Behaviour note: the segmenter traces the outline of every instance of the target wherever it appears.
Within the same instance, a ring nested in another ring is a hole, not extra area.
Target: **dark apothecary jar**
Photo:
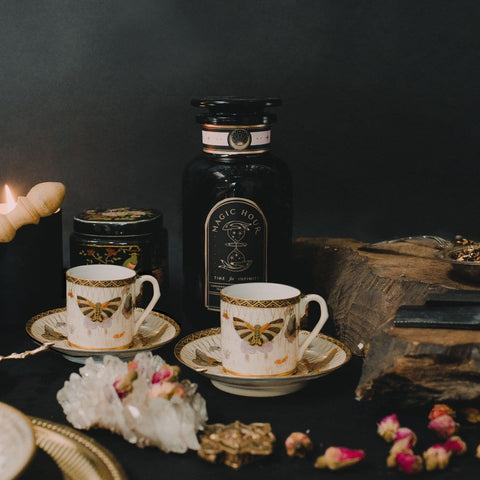
[[[151,274],[158,280],[162,296],[159,302],[163,300],[168,288],[168,234],[163,225],[163,215],[159,210],[122,207],[106,209],[86,209],[74,217],[73,226],[73,232],[70,237],[70,261],[72,267],[87,264],[112,264],[125,266],[134,270],[141,274]],[[150,298],[146,291],[145,298]],[[140,299],[139,306],[144,306]]]
[[[290,281],[292,234],[292,185],[290,173],[285,163],[270,152],[271,124],[277,119],[268,109],[282,104],[279,98],[208,97],[192,100],[192,105],[204,110],[197,117],[197,121],[202,124],[202,152],[185,167],[183,178],[183,246],[184,306],[187,319],[197,328],[219,326],[219,293],[222,288],[233,283],[260,282],[264,281],[286,283]]]

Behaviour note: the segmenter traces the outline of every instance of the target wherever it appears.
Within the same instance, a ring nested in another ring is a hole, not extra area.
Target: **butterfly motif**
[[[247,321],[234,317],[233,325],[241,339],[246,340],[250,345],[254,346],[256,345],[260,347],[266,343],[272,341],[282,328],[284,323],[284,319],[278,319],[263,325],[252,325]]]
[[[102,304],[101,302],[94,303],[84,297],[77,295],[77,301],[78,305],[83,314],[94,322],[102,322],[107,319],[111,317],[118,309],[122,301],[120,297],[116,297]]]

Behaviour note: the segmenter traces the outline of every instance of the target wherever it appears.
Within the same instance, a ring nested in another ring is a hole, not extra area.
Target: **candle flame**
[[[7,213],[14,209],[16,205],[16,202],[10,189],[6,183],[5,185],[5,195],[7,207]]]

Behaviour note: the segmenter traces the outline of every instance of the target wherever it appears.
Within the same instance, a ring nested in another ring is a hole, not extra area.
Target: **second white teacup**
[[[79,348],[97,350],[121,349],[129,346],[139,328],[153,308],[160,297],[160,291],[158,282],[152,275],[144,275],[138,276],[134,270],[122,266],[106,264],[90,264],[70,268],[66,273],[67,309],[67,335],[68,341],[71,345]],[[153,296],[143,313],[136,318],[136,298],[139,294],[141,286],[145,282],[150,282],[153,287]]]
[[[302,295],[298,289],[287,285],[262,282],[230,285],[220,291],[222,360],[223,368],[229,373],[245,376],[268,376],[287,375],[294,372],[297,364],[310,344],[320,331],[328,318],[328,309],[325,301],[320,295],[314,294]],[[299,345],[299,334],[300,320],[306,312],[307,304],[312,301],[320,305],[320,317],[311,333],[303,343]]]

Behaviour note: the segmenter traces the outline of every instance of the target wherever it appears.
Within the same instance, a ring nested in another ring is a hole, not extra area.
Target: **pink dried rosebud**
[[[425,461],[425,467],[426,471],[441,470],[445,469],[448,465],[452,452],[448,450],[442,445],[437,444],[430,447],[423,453],[423,457]]]
[[[178,366],[163,365],[159,370],[155,372],[152,378],[152,384],[156,384],[165,380],[172,382],[176,381],[179,377],[180,369]]]
[[[395,434],[400,427],[400,425],[396,414],[392,414],[383,418],[378,424],[377,428],[377,432],[384,440],[388,442],[392,442],[395,438]]]
[[[421,457],[412,453],[406,452],[402,452],[397,455],[396,460],[397,465],[399,470],[405,473],[410,474],[414,474],[422,472],[423,468],[423,462]]]
[[[167,381],[159,383],[155,383],[151,388],[149,392],[149,398],[155,398],[159,397],[160,398],[171,399],[175,395],[182,397],[185,395],[185,391],[181,384]]]
[[[137,370],[138,368],[138,362],[133,360],[127,363],[127,366],[128,370]]]
[[[397,455],[400,453],[409,453],[413,454],[412,446],[411,441],[409,437],[405,437],[401,439],[394,442],[390,450],[389,455],[386,462],[387,467],[391,468],[397,466]]]
[[[431,410],[428,416],[428,419],[432,420],[439,417],[443,415],[450,415],[451,417],[455,417],[455,411],[445,404],[435,404]]]
[[[114,382],[113,386],[117,394],[122,401],[133,389],[133,381],[137,378],[138,374],[135,370],[129,370],[128,372],[119,376]]]
[[[406,427],[400,427],[395,433],[394,442],[407,438],[410,442],[410,446],[415,446],[417,442],[417,437],[416,435],[410,428]]]
[[[459,424],[449,415],[445,414],[435,418],[428,423],[428,428],[434,431],[439,437],[443,438],[447,438],[451,436],[458,431]]]
[[[319,456],[315,462],[314,467],[319,469],[328,468],[331,470],[336,470],[348,467],[358,463],[365,458],[365,454],[363,450],[356,450],[343,447],[328,447],[323,456]]]
[[[467,445],[459,436],[455,435],[447,439],[445,443],[444,442],[444,447],[449,451],[456,455],[460,455],[464,454],[467,450]]]
[[[308,452],[309,452],[313,449],[313,445],[308,435],[302,432],[294,432],[289,435],[285,441],[285,446],[287,455],[291,457],[297,456],[295,457],[305,458]]]

